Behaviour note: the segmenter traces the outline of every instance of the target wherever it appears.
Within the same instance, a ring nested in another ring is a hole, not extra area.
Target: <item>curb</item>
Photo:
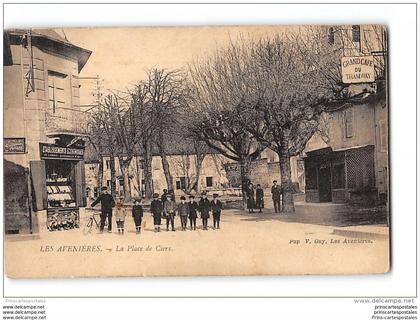
[[[361,231],[352,230],[348,230],[334,229],[333,232],[334,235],[344,236],[348,237],[359,238],[371,239],[382,240],[386,240],[390,237],[389,236],[388,234],[383,234],[371,232]]]

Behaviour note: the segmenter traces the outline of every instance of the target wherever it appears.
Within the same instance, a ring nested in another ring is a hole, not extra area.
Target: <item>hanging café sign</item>
[[[64,147],[57,146],[52,144],[40,143],[40,154],[42,159],[48,158],[51,159],[77,160],[83,160],[84,152],[84,148]]]
[[[342,79],[343,83],[367,83],[374,82],[375,80],[374,60],[373,56],[362,56],[358,57],[342,57],[341,61]]]

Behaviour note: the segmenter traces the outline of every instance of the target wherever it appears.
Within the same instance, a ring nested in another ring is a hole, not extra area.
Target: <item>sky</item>
[[[124,91],[137,82],[145,78],[145,71],[154,67],[173,69],[184,67],[195,59],[210,54],[218,47],[223,47],[231,41],[235,41],[240,35],[257,37],[284,31],[285,27],[274,26],[244,27],[233,26],[231,27],[189,27],[117,28],[107,28],[61,29],[56,31],[61,34],[64,32],[70,42],[76,45],[92,51],[92,55],[81,72],[80,77],[90,77],[98,75],[102,79],[101,86],[106,89],[120,90]],[[81,100],[92,99],[91,92],[94,86],[94,81],[81,81]]]

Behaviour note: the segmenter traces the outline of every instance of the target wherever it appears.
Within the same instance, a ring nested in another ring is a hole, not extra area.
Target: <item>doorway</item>
[[[328,164],[319,168],[319,198],[320,202],[330,202],[332,201],[331,182],[331,168]]]

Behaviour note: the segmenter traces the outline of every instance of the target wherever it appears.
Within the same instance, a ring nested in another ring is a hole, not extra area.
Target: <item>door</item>
[[[46,177],[45,160],[37,160],[35,161],[30,161],[30,168],[31,178],[33,190],[33,201],[34,211],[38,211],[42,210],[47,209],[47,196]]]
[[[85,174],[85,170],[84,161],[77,161],[74,166],[75,188],[75,197],[76,203],[78,207],[85,207],[86,205],[86,193]]]
[[[331,169],[330,165],[324,165],[319,168],[319,196],[320,202],[328,202],[332,201],[331,186]]]

